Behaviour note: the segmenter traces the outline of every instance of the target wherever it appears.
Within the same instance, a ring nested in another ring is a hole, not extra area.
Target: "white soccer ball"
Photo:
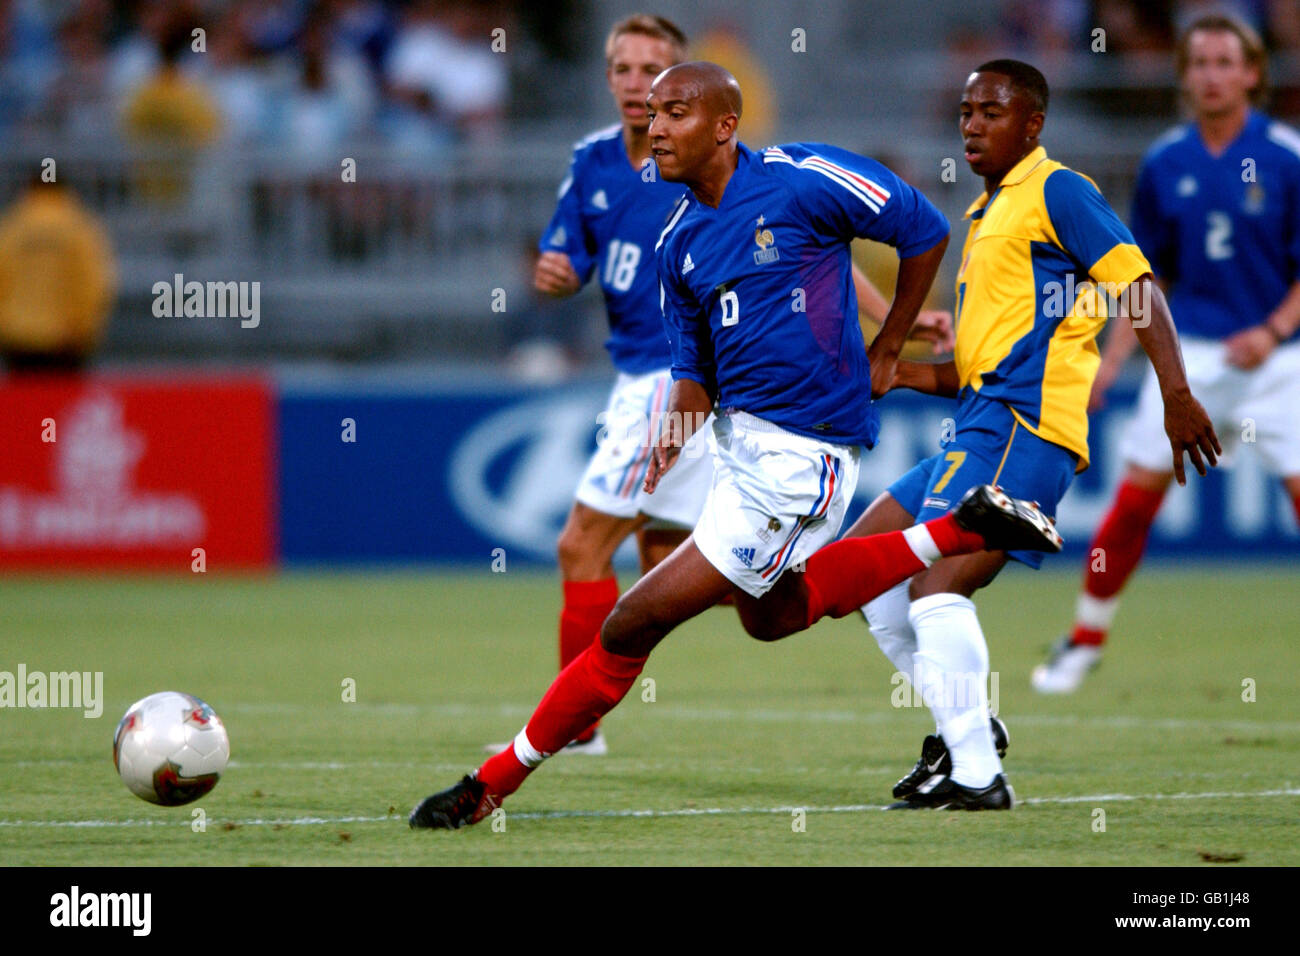
[[[208,793],[215,786],[229,759],[229,738],[223,723],[208,704],[191,695],[170,691],[152,694],[138,701],[129,708],[116,729],[113,747],[114,763],[124,783],[134,794],[152,803],[168,806],[186,804]]]

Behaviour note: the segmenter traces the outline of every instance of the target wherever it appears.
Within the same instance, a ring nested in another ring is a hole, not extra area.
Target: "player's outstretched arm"
[[[690,379],[679,379],[674,382],[670,394],[669,410],[651,451],[651,457],[643,489],[648,493],[653,493],[660,479],[672,466],[680,455],[682,449],[713,410],[713,400],[703,385]]]
[[[1171,444],[1174,474],[1180,486],[1186,483],[1183,455],[1185,451],[1201,476],[1207,473],[1202,453],[1213,467],[1222,451],[1218,437],[1205,410],[1192,394],[1187,382],[1174,324],[1165,298],[1151,274],[1147,273],[1134,282],[1122,298],[1121,318],[1129,318],[1138,341],[1152,363],[1160,386],[1165,412],[1165,429]]]
[[[956,398],[960,390],[960,379],[954,362],[934,363],[924,363],[904,360],[897,363],[896,373],[892,388],[907,388],[923,393],[943,397]]]
[[[948,236],[944,235],[933,247],[919,254],[900,259],[895,297],[881,329],[868,351],[871,372],[873,397],[879,397],[887,392],[894,380],[899,355],[936,275],[948,243]]]

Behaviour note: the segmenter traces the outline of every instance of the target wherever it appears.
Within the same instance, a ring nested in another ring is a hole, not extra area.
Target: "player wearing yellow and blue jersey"
[[[1213,419],[1229,437],[1250,421],[1254,449],[1268,470],[1279,477],[1296,512],[1300,511],[1300,320],[1300,134],[1257,110],[1268,92],[1264,43],[1245,23],[1221,14],[1207,14],[1190,23],[1179,42],[1179,76],[1195,117],[1160,138],[1150,149],[1139,172],[1132,214],[1134,235],[1149,257],[1177,319],[1189,380]],[[1120,448],[1126,467],[1113,502],[1088,551],[1107,555],[1104,565],[1086,562],[1073,628],[1057,644],[1049,660],[1032,672],[1033,687],[1043,693],[1072,693],[1097,664],[1124,586],[1139,563],[1172,475],[1157,445],[1162,416],[1157,382],[1149,375]],[[1137,341],[1122,326],[1108,339],[1092,400],[1097,406]]]
[[[1128,315],[1159,376],[1175,470],[1183,482],[1183,451],[1203,473],[1202,451],[1213,465],[1219,445],[1213,427],[1188,388],[1167,306],[1134,239],[1089,179],[1049,159],[1039,141],[1048,99],[1047,83],[1035,67],[1011,59],[986,62],[969,77],[961,103],[961,131],[969,167],[985,180],[985,192],[968,210],[969,227],[957,281],[957,344],[953,362],[935,366],[900,362],[893,385],[957,398],[956,431],[944,449],[897,480],[848,533],[870,534],[940,515],[973,486],[992,481],[1014,497],[1035,500],[1049,516],[1088,457],[1086,406],[1099,360],[1095,340],[1110,307]],[[926,739],[918,765],[894,789],[898,808],[1009,809],[1015,801],[998,759],[1006,740],[996,741],[987,703],[988,650],[970,596],[994,578],[1010,557],[1037,568],[1043,552],[1011,550],[945,558],[872,602],[864,611],[883,651],[917,686],[936,717],[938,732]]]

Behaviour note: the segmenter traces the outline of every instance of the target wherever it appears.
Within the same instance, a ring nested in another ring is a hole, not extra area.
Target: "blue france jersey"
[[[754,152],[741,143],[737,166],[716,209],[703,205],[689,192],[679,203],[660,242],[657,256],[665,322],[673,349],[672,376],[701,382],[715,397],[719,408],[744,410],[796,433],[842,444],[874,446],[879,427],[851,275],[849,243],[856,236],[894,245],[902,258],[931,249],[949,233],[947,221],[926,198],[879,163],[844,150],[820,144],[792,144]]]
[[[684,186],[662,181],[652,161],[639,172],[631,166],[618,125],[595,133],[576,144],[568,175],[560,188],[557,208],[540,242],[539,250],[566,252],[584,285],[596,269],[604,293],[610,329],[606,346],[617,369],[630,374],[642,374],[669,367],[671,356],[659,307],[657,275],[653,263],[653,248]]]
[[[1168,302],[1181,335],[1218,339],[1263,322],[1300,277],[1300,133],[1253,111],[1240,136],[1217,159],[1209,154],[1194,123],[1172,130],[1153,145],[1140,171],[1132,211],[1132,233],[1158,276],[1173,284]]]

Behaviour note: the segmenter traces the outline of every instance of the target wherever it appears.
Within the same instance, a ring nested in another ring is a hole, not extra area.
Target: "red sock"
[[[809,592],[808,625],[827,615],[838,618],[853,612],[871,600],[925,568],[927,564],[917,556],[901,530],[871,536],[842,539],[819,550],[807,560],[804,580]],[[951,514],[924,523],[941,555],[948,556],[977,552],[984,549],[984,538],[978,534],[961,528]]]
[[[601,626],[619,598],[618,579],[611,577],[594,581],[563,581],[564,604],[560,616],[559,637],[560,671],[565,668],[598,638]],[[592,724],[574,739],[589,740],[594,734],[599,724]]]
[[[1300,495],[1296,495],[1292,500],[1293,506],[1295,510],[1298,522],[1300,519]]]
[[[1115,500],[1092,542],[1086,560],[1083,587],[1086,594],[1099,599],[1108,599],[1117,596],[1141,560],[1150,529],[1163,500],[1163,493],[1142,488],[1129,482],[1123,482],[1118,490]],[[1076,644],[1101,645],[1106,639],[1106,630],[1076,624],[1070,639]]]
[[[529,743],[543,754],[554,754],[619,703],[642,671],[646,658],[630,658],[608,652],[597,640],[578,656],[555,680],[536,709],[525,730]],[[481,765],[478,776],[491,792],[503,797],[513,793],[534,768],[526,766],[516,757],[513,744]]]

